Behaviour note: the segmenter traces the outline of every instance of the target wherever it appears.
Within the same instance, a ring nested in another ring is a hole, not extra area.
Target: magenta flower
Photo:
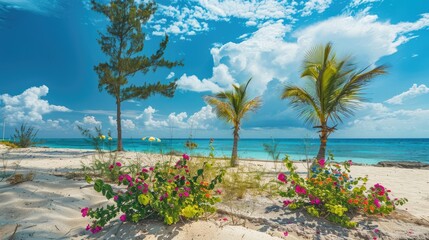
[[[96,226],[95,228],[91,228],[90,232],[91,231],[94,235],[95,234],[101,231],[102,230],[101,226]]]
[[[284,183],[287,183],[287,178],[285,174],[283,173],[279,173],[278,176],[278,180]]]
[[[306,194],[306,190],[305,188],[298,185],[296,185],[295,190],[296,193],[299,194],[303,195]]]
[[[318,164],[319,164],[321,168],[325,168],[324,167],[326,163],[325,159],[321,158],[323,159],[318,160]]]
[[[284,232],[283,233],[283,234],[285,237],[288,236],[288,232],[286,231]]]
[[[116,162],[116,166],[121,167],[123,165],[119,162]]]
[[[353,164],[352,160],[348,160],[347,163],[351,166]]]
[[[119,182],[122,182],[124,179],[124,175],[120,175],[118,178]]]
[[[114,197],[114,201],[118,201],[118,197],[119,198],[116,194]]]
[[[150,167],[149,169],[150,171],[154,171],[154,167]]]
[[[120,216],[120,220],[123,222],[127,221],[126,220],[126,215],[124,214]]]
[[[375,204],[377,208],[380,208],[381,206],[380,202],[376,197],[374,200],[374,206]]]
[[[189,193],[188,192],[184,192],[183,195],[185,197],[189,197]]]
[[[81,209],[82,217],[86,217],[88,214],[89,208],[87,207],[85,208],[83,208]]]
[[[183,159],[188,160],[189,160],[189,155],[185,154],[182,155]]]
[[[115,167],[112,165],[111,165],[109,166],[109,170],[111,170]]]
[[[222,194],[222,190],[221,189],[217,189],[215,192],[220,195]]]
[[[146,173],[150,171],[149,170],[145,168],[144,169],[143,167],[142,172]]]
[[[319,205],[321,203],[320,199],[319,199],[316,197],[311,197],[310,200],[310,204],[315,205]]]
[[[284,206],[286,206],[286,207],[292,203],[294,202],[290,200],[286,200],[284,201],[283,202]]]
[[[91,228],[89,224],[88,224],[86,228],[86,231],[90,230]]]

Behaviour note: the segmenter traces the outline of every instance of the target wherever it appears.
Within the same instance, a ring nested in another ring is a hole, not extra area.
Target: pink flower
[[[379,229],[374,229],[374,232],[378,234],[379,233]]]
[[[118,201],[118,196],[116,194],[114,197],[114,201]]]
[[[351,166],[353,164],[352,160],[348,160],[347,163]]]
[[[298,185],[296,185],[295,190],[296,193],[299,194],[303,195],[306,194],[306,190],[305,188]]]
[[[222,194],[222,190],[221,189],[217,189],[215,192],[220,195]]]
[[[319,205],[321,202],[319,198],[318,200],[318,198],[313,196],[309,196],[310,198],[310,204],[315,205]]]
[[[278,176],[278,180],[284,183],[287,183],[287,178],[285,174],[283,173],[279,173]]]
[[[124,175],[120,175],[118,178],[119,182],[122,182],[124,179]]]
[[[188,160],[189,160],[189,155],[185,154],[182,155],[183,159]]]
[[[146,173],[150,171],[145,168],[144,169],[143,167],[142,172]]]
[[[283,202],[284,206],[286,206],[286,207],[290,204],[294,202],[290,200],[286,200],[284,201]]]
[[[91,228],[91,230],[90,231],[94,234],[100,232],[102,230],[101,226],[96,226],[95,228]]]
[[[126,220],[126,215],[124,214],[120,216],[120,220],[123,222],[127,221]]]
[[[318,164],[322,167],[320,168],[324,168],[326,162],[325,159],[321,158],[323,159],[318,160]]]
[[[150,171],[154,171],[154,167],[150,167],[149,169]]]
[[[119,162],[116,162],[116,166],[121,167],[123,165]]]
[[[286,231],[284,232],[283,233],[283,234],[285,237],[288,236],[288,232]]]
[[[229,220],[225,217],[224,219],[223,217],[223,221],[227,221]]]
[[[111,165],[109,166],[109,170],[111,170],[115,167],[112,165]]]
[[[184,192],[183,195],[185,197],[189,197],[189,193],[188,192]]]
[[[86,228],[86,231],[90,230],[91,228],[89,224],[88,224]]]
[[[381,206],[379,201],[376,197],[374,200],[374,206],[375,204],[377,208],[380,208]]]
[[[88,214],[89,208],[87,207],[85,208],[83,208],[81,209],[82,217],[86,217]]]

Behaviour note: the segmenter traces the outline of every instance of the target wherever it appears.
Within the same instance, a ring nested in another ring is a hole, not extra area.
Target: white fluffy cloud
[[[85,128],[95,127],[96,126],[101,127],[102,125],[101,121],[95,120],[97,119],[93,116],[85,116],[84,118],[83,116],[82,122],[78,121],[75,121],[75,124],[81,126]]]
[[[308,0],[305,4],[305,5],[302,11],[302,16],[309,16],[315,11],[319,12],[317,13],[321,13],[323,12],[329,7],[332,2],[332,0]]]
[[[154,116],[157,110],[150,106],[144,110],[142,114],[136,117],[136,119],[143,123],[146,128],[151,129],[156,129],[170,127],[168,128],[189,129],[208,129],[214,121],[216,119],[216,115],[213,111],[211,106],[208,105],[203,107],[197,112],[188,117],[188,113],[185,112],[177,113],[174,112],[169,114],[166,118],[162,118],[162,116]]]
[[[423,84],[417,86],[417,84],[413,84],[411,88],[410,89],[406,91],[387,100],[386,101],[387,103],[392,104],[402,104],[404,100],[413,98],[420,95],[424,94],[429,93],[429,87]]]
[[[267,84],[275,78],[283,82],[287,80],[299,80],[298,70],[304,53],[316,45],[333,42],[336,52],[340,55],[346,55],[353,54],[354,60],[362,67],[374,64],[381,58],[395,53],[398,47],[415,37],[412,32],[429,27],[429,14],[424,14],[415,22],[402,22],[395,24],[379,21],[377,16],[365,12],[354,16],[338,16],[314,24],[292,33],[297,41],[285,41],[285,36],[291,32],[291,27],[280,21],[265,24],[250,36],[238,43],[230,42],[223,45],[212,47],[211,52],[214,62],[213,77],[201,80],[195,75],[189,76],[185,74],[181,77],[178,83],[181,89],[200,92],[206,91],[217,92],[221,89],[225,89],[234,79],[239,84],[253,77],[252,88],[253,94],[262,94],[266,89]],[[350,50],[350,46],[360,50],[356,51]],[[221,83],[222,79],[227,81]]]
[[[121,121],[121,125],[123,129],[132,130],[136,128],[136,126],[134,122],[130,119],[122,119]],[[108,116],[109,123],[110,125],[115,127],[117,126],[116,119],[115,120],[112,116]]]
[[[12,96],[8,94],[4,94],[0,95],[0,102],[4,105],[0,108],[0,112],[2,112],[8,125],[15,125],[20,123],[27,122],[33,124],[37,124],[44,123],[43,115],[48,114],[54,112],[67,112],[72,111],[64,106],[52,105],[46,100],[44,100],[41,98],[47,96],[49,89],[47,86],[43,85],[39,87],[32,87],[26,90],[22,93],[16,96]]]
[[[166,78],[166,79],[170,79],[174,77],[175,75],[175,73],[174,72],[170,72]]]
[[[371,3],[375,2],[379,2],[383,0],[353,0],[350,4],[350,6],[355,7],[359,6],[359,5]]]
[[[153,35],[162,35],[166,33],[177,35],[182,35],[182,39],[186,39],[183,35],[194,35],[199,32],[209,31],[208,21],[228,21],[232,18],[242,19],[246,21],[246,26],[254,26],[266,22],[267,20],[292,19],[292,15],[296,13],[296,6],[298,5],[295,1],[279,0],[266,0],[262,1],[252,0],[196,0],[191,6],[187,5],[181,6],[163,5],[159,4],[159,13],[163,18],[158,20],[154,20],[152,27],[154,30]]]
[[[350,121],[347,125],[340,128],[334,136],[350,137],[349,138],[366,136],[364,137],[402,137],[406,136],[421,137],[427,137],[429,133],[429,129],[422,127],[427,125],[427,119],[429,119],[429,109],[415,109],[411,110],[401,109],[391,109],[381,103],[365,103],[363,108],[357,118]]]

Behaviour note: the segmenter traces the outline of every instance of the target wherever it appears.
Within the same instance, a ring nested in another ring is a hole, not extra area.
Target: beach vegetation
[[[0,145],[3,145],[10,148],[19,148],[19,147],[18,145],[11,141],[3,140],[1,140],[0,143]]]
[[[220,202],[220,196],[221,192],[217,189],[219,183],[221,183],[225,172],[221,171],[214,177],[207,176],[206,171],[211,165],[204,163],[195,171],[190,171],[188,162],[193,162],[188,155],[184,154],[174,165],[167,161],[157,163],[153,166],[147,166],[142,168],[134,177],[127,174],[122,169],[126,167],[123,163],[118,163],[113,166],[112,171],[118,171],[120,174],[114,186],[105,182],[101,179],[93,179],[88,176],[87,181],[94,184],[94,189],[102,194],[108,199],[113,199],[114,204],[110,204],[105,207],[89,208],[87,207],[80,209],[83,217],[89,216],[93,221],[85,228],[94,233],[101,231],[104,226],[111,220],[117,217],[123,222],[137,222],[149,218],[160,218],[168,225],[174,224],[181,220],[192,219],[197,219],[209,213],[214,213],[216,209],[213,204]]]
[[[300,111],[300,116],[309,124],[314,128],[319,129],[320,146],[315,160],[324,159],[326,154],[327,141],[330,134],[336,130],[337,124],[342,122],[342,118],[351,116],[364,99],[362,95],[364,88],[368,85],[371,80],[380,75],[386,74],[386,66],[382,65],[371,69],[366,68],[358,70],[350,57],[340,59],[334,51],[331,43],[324,45],[317,46],[310,50],[305,56],[301,73],[301,77],[308,83],[304,88],[296,85],[286,85],[281,96],[282,99],[289,99],[292,107]]]
[[[117,151],[123,151],[122,137],[121,106],[122,102],[133,99],[146,99],[155,94],[160,94],[167,97],[173,97],[176,87],[175,81],[167,83],[144,81],[144,84],[138,85],[130,83],[131,78],[137,74],[146,74],[150,71],[155,71],[161,67],[171,68],[184,65],[181,61],[170,61],[165,59],[164,55],[169,39],[166,34],[155,53],[148,55],[143,55],[144,43],[146,35],[141,28],[150,20],[157,8],[155,2],[151,1],[147,2],[143,1],[139,3],[133,0],[112,0],[106,4],[101,4],[95,0],[91,0],[92,10],[99,13],[103,14],[109,21],[105,32],[99,32],[100,36],[98,40],[101,47],[102,52],[107,55],[108,61],[101,63],[94,67],[99,79],[98,87],[100,91],[104,90],[115,98],[116,108],[117,142]]]
[[[332,162],[332,156],[326,160],[321,158],[316,164],[312,166],[310,177],[304,178],[297,173],[292,161],[286,159],[285,164],[288,171],[287,173],[280,172],[277,177],[279,184],[285,188],[279,194],[283,197],[288,198],[283,201],[284,206],[292,210],[303,209],[312,216],[323,218],[348,228],[353,228],[357,226],[357,223],[351,219],[358,214],[375,215],[386,215],[392,213],[397,205],[402,205],[406,203],[407,199],[391,198],[391,191],[380,183],[367,187],[367,177],[361,177],[353,178],[350,172],[351,160],[345,162],[341,164]]]
[[[237,85],[233,84],[233,90],[220,92],[212,96],[206,96],[205,101],[213,107],[218,117],[224,120],[229,123],[233,126],[233,145],[231,159],[231,166],[238,166],[238,149],[239,133],[241,126],[242,121],[245,116],[251,111],[255,111],[261,106],[262,102],[259,96],[252,99],[248,99],[248,93],[247,89],[252,79],[250,78],[245,84]]]
[[[35,145],[39,142],[36,141],[38,130],[36,130],[34,126],[28,126],[27,124],[23,123],[17,128],[15,128],[15,132],[13,136],[14,141],[13,143],[20,148],[27,148]]]

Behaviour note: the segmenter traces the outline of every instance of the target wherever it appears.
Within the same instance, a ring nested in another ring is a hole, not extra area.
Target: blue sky
[[[365,91],[367,99],[352,118],[345,119],[331,137],[343,138],[400,137],[429,137],[428,119],[429,115],[429,6],[421,1],[356,0],[348,1],[322,0],[297,1],[277,0],[214,0],[170,1],[158,1],[158,11],[145,28],[147,35],[145,52],[151,53],[166,32],[171,37],[165,58],[184,61],[185,66],[172,69],[160,69],[155,73],[134,76],[132,83],[178,80],[178,89],[173,99],[156,96],[144,101],[130,101],[123,104],[124,137],[139,137],[150,135],[165,137],[225,137],[231,137],[230,127],[216,118],[211,108],[204,103],[203,96],[228,88],[234,83],[241,83],[253,77],[250,91],[253,96],[262,96],[263,106],[257,113],[248,115],[243,124],[241,137],[294,138],[317,137],[312,128],[303,124],[297,115],[279,95],[285,83],[302,83],[299,78],[300,64],[306,51],[313,46],[331,41],[339,55],[352,55],[359,67],[389,64],[389,74],[375,79]],[[98,79],[92,68],[105,59],[97,42],[98,31],[104,31],[105,18],[89,9],[89,1],[47,0],[0,0],[0,118],[6,122],[6,138],[12,134],[14,127],[24,122],[40,128],[39,135],[43,137],[80,137],[76,124],[91,128],[98,125],[115,133],[115,100],[105,92],[98,92]]]

